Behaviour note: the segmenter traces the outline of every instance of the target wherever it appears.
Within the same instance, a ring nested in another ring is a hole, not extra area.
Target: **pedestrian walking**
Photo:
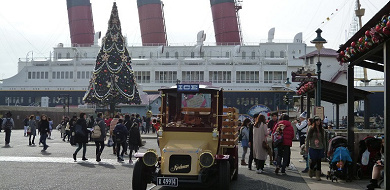
[[[95,130],[100,130],[100,135],[99,137],[95,137],[92,135],[93,138],[92,138],[95,143],[96,149],[96,161],[99,162],[101,161],[101,155],[103,151],[105,145],[104,142],[106,139],[106,128],[107,128],[103,118],[102,119],[103,113],[102,114],[101,112],[97,114],[97,119],[96,117],[95,125],[93,128],[94,131],[93,131],[95,134]],[[96,124],[99,128],[100,129],[96,129]]]
[[[63,139],[64,143],[66,138],[67,138],[67,142],[69,142],[71,135],[70,129],[70,125],[69,118],[66,116],[62,122],[61,125],[61,131],[63,134]]]
[[[42,116],[41,114],[41,119],[38,124],[38,130],[40,134],[40,143],[44,144],[43,145],[43,147],[42,151],[46,151],[48,147],[47,143],[46,145],[46,140],[50,132],[49,123],[47,116],[43,114]]]
[[[300,141],[300,145],[301,147],[304,143],[305,144],[306,135],[308,127],[308,124],[306,120],[307,115],[306,112],[302,112],[299,117],[299,123],[295,119],[294,124],[296,125],[297,131],[298,140]]]
[[[86,119],[87,115],[84,113],[80,113],[80,118],[77,120],[75,125],[74,126],[75,138],[75,142],[78,146],[73,155],[73,158],[75,162],[76,160],[77,154],[83,147],[82,160],[84,161],[89,160],[85,157],[86,153],[86,145],[88,142],[88,134],[89,132],[87,128],[87,123]]]
[[[26,115],[25,119],[23,120],[24,128],[24,136],[27,137],[28,136],[27,131],[29,124],[28,125],[29,121],[29,116]]]
[[[113,132],[115,136],[116,148],[116,153],[118,162],[120,162],[124,161],[123,157],[124,153],[126,150],[126,143],[128,132],[128,131],[126,127],[123,123],[123,119],[119,119],[115,128]],[[123,148],[120,154],[121,147]]]
[[[268,153],[264,146],[263,145],[264,143],[267,144],[268,131],[268,127],[266,124],[266,120],[264,115],[259,115],[254,125],[253,130],[253,154],[255,159],[257,163],[256,164],[257,168],[256,173],[260,174],[263,173],[264,165],[267,158]]]
[[[245,166],[248,164],[245,162],[245,158],[249,145],[249,126],[251,122],[251,120],[247,118],[248,119],[245,119],[241,127],[240,132],[242,136],[241,145],[243,148],[242,158],[241,161],[241,165]]]
[[[53,122],[51,118],[49,117],[48,116],[49,127],[50,131],[49,131],[47,139],[51,139],[51,135],[53,128]]]
[[[14,126],[14,120],[13,120],[11,112],[7,112],[6,114],[6,118],[3,119],[2,123],[2,127],[5,133],[5,146],[7,147],[11,146],[9,144],[10,142],[11,132]]]
[[[248,142],[249,148],[249,152],[248,165],[248,169],[251,170],[252,168],[252,163],[254,158],[253,153],[253,138],[254,140],[253,134],[253,130],[254,124],[251,122],[250,121],[249,128],[249,144]],[[254,120],[257,121],[257,119],[259,115],[260,114],[255,114],[253,117]],[[255,164],[257,164],[256,158],[255,160]]]
[[[267,126],[268,124],[268,128],[272,133],[272,131],[274,128],[274,127],[278,121],[278,113],[276,112],[272,112],[271,115],[271,120],[269,120]],[[270,164],[271,166],[273,162],[276,158],[276,156],[274,151],[276,147],[273,146],[273,143],[271,143],[272,159],[270,159]]]
[[[314,125],[310,128],[309,129],[308,134],[306,140],[306,147],[308,150],[311,161],[310,165],[309,174],[310,177],[313,177],[315,172],[316,178],[316,180],[320,181],[321,180],[320,175],[321,177],[321,159],[325,157],[325,155],[324,150],[326,146],[325,137],[325,132],[322,126],[321,120],[320,117],[316,116],[314,118]]]
[[[306,148],[306,144],[305,144],[301,146],[301,150],[302,148],[304,152],[303,151],[303,156],[306,162],[306,166],[304,170],[303,169],[302,173],[307,173],[309,171],[310,157],[307,150],[309,149]],[[307,121],[308,129],[311,128],[314,124],[314,120],[313,118],[309,118]],[[306,138],[305,141],[306,143]]]
[[[115,117],[111,120],[110,125],[109,132],[110,130],[110,137],[113,141],[113,154],[117,155],[116,154],[116,147],[115,136],[114,138],[115,134],[113,132],[114,128],[115,130],[116,125],[118,122],[120,117],[119,115],[115,115]]]
[[[129,163],[132,164],[132,155],[133,151],[136,152],[138,152],[140,146],[142,146],[141,136],[140,133],[138,125],[134,122],[130,130],[128,138],[128,144],[130,152],[129,153]]]
[[[294,130],[289,119],[289,115],[285,114],[284,113],[281,117],[281,121],[280,121],[274,126],[273,133],[275,132],[278,127],[283,129],[283,138],[282,145],[278,148],[277,159],[277,165],[275,171],[276,174],[278,174],[281,166],[281,173],[286,175],[285,171],[286,165],[287,167],[290,163],[291,152],[292,140],[294,137]]]
[[[34,140],[35,141],[37,126],[37,124],[35,120],[35,116],[33,115],[32,114],[29,118],[28,126],[29,130],[28,128],[29,133],[28,131],[29,141],[29,146],[34,145],[35,145],[35,144]],[[31,138],[32,136],[32,140]]]

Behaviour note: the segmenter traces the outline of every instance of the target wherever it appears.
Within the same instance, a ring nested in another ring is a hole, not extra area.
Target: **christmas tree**
[[[116,3],[114,2],[110,18],[108,24],[108,29],[106,34],[102,41],[102,46],[97,56],[95,68],[91,77],[89,87],[83,99],[87,103],[92,103],[100,105],[110,105],[111,112],[112,114],[116,104],[120,103],[129,104],[140,104],[141,102],[134,75],[131,65],[131,59],[127,50],[125,40],[121,32],[121,26],[118,14]]]

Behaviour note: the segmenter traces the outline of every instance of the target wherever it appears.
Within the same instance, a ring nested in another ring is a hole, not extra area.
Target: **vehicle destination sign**
[[[157,177],[157,185],[160,186],[178,187],[178,178],[174,177]]]
[[[199,92],[199,84],[177,84],[177,91],[180,92]]]

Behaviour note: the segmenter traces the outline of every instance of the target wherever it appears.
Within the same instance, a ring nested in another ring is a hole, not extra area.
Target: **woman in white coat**
[[[261,145],[263,145],[263,141],[267,142],[268,130],[265,117],[264,115],[259,115],[256,122],[255,123],[253,129],[253,145],[254,157],[257,163],[257,168],[256,173],[259,173],[257,174],[263,173],[264,165],[268,155],[267,150]]]

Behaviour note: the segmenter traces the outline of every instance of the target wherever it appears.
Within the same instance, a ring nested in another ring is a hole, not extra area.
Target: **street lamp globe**
[[[319,27],[315,32],[317,33],[317,37],[315,39],[310,42],[314,44],[315,44],[316,49],[320,52],[321,49],[323,48],[323,44],[327,43],[327,42],[324,38],[323,39],[321,35],[322,31]]]
[[[289,88],[291,84],[291,81],[290,83],[289,78],[286,78],[286,80],[285,84],[287,88]]]

